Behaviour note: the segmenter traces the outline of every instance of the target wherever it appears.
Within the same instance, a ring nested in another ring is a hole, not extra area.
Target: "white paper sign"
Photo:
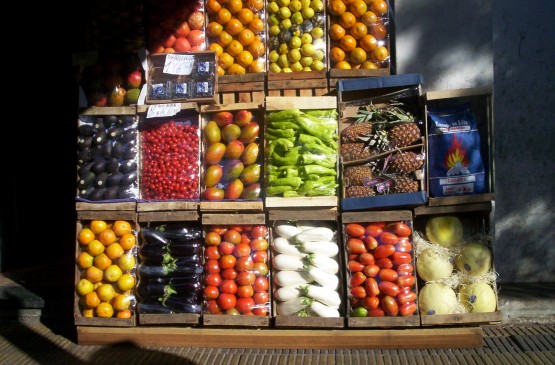
[[[180,103],[172,103],[168,104],[161,104],[153,105],[149,106],[147,113],[147,118],[166,117],[176,115],[180,110]]]
[[[194,55],[184,55],[168,54],[166,57],[164,67],[162,72],[166,74],[179,75],[190,75],[192,72],[194,60]]]

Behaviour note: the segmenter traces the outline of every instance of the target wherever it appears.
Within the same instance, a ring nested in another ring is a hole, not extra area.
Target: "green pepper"
[[[317,137],[304,133],[300,133],[297,139],[298,143],[298,144],[302,145],[309,144],[313,144],[326,145],[322,140]]]
[[[336,165],[336,161],[335,157],[328,157],[324,155],[318,154],[313,154],[309,152],[304,152],[301,156],[303,163],[303,164],[308,165],[314,164],[322,166],[330,169],[335,167]]]
[[[336,156],[337,152],[331,148],[324,145],[322,145],[315,143],[308,143],[303,145],[304,149],[305,149],[314,153],[324,155],[329,158]]]
[[[291,165],[299,165],[301,155],[300,155],[299,151],[301,148],[301,146],[296,146],[286,153],[285,155],[281,156],[275,151],[270,157],[270,163],[280,166]]]
[[[293,190],[291,191],[287,191],[283,193],[283,197],[296,197],[300,196],[298,192]]]
[[[267,128],[265,132],[271,136],[275,136],[279,138],[287,138],[296,137],[296,131],[293,129],[281,129]]]
[[[306,165],[302,166],[303,171],[305,175],[314,174],[316,174],[320,176],[336,175],[336,170],[331,168],[327,168],[322,166],[311,164],[313,165]]]
[[[269,186],[265,188],[266,196],[274,196],[282,194],[285,192],[293,190],[293,187],[289,186]]]
[[[309,110],[305,111],[306,114],[319,118],[329,118],[337,120],[338,115],[336,109],[325,109],[323,110]]]
[[[335,196],[336,194],[336,189],[338,185],[339,184],[333,183],[329,183],[331,184],[324,184],[316,188],[309,190],[306,195],[309,196]]]
[[[286,177],[282,178],[278,178],[272,181],[271,180],[271,185],[274,186],[290,186],[294,188],[296,188],[300,187],[303,181],[300,177]]]
[[[285,138],[277,138],[269,143],[268,155],[271,156],[274,152],[277,148],[277,150],[285,152],[290,150],[291,149],[295,146],[293,142],[289,139]]]
[[[280,121],[279,121],[271,123],[271,127],[277,129],[292,129],[296,130],[300,129],[300,126],[294,122],[294,119],[290,119],[292,120]]]
[[[300,126],[309,134],[319,138],[324,142],[329,142],[333,141],[336,135],[335,133],[337,125],[331,126],[327,125],[317,118],[312,117],[308,115],[300,115],[295,117],[295,119]]]
[[[294,118],[298,115],[304,114],[298,109],[286,109],[280,111],[272,112],[268,113],[266,117],[266,122],[268,123],[272,123],[284,120],[289,120]]]

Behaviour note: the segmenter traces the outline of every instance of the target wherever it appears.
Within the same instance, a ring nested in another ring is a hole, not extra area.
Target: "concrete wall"
[[[525,2],[513,0],[470,0],[464,1],[427,0],[423,1],[395,1],[396,16],[397,73],[423,73],[426,91],[485,86],[493,86],[495,123],[495,262],[500,282],[555,282],[555,152],[551,149],[555,138],[555,21],[555,2],[535,1]]]

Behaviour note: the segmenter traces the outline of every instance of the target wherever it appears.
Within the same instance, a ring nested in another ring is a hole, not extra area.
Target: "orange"
[[[224,25],[230,20],[232,16],[231,12],[227,9],[225,8],[221,8],[218,12],[216,16],[216,21],[223,25]]]
[[[265,46],[263,42],[259,40],[255,40],[248,46],[248,50],[254,59],[256,59],[262,57],[265,53]]]
[[[190,32],[190,28],[188,23],[187,21],[183,21],[174,31],[174,33],[177,38],[182,37],[186,37],[188,36]]]
[[[118,289],[122,291],[126,291],[130,290],[134,288],[136,282],[135,278],[132,274],[128,273],[124,273],[117,281],[117,285]]]
[[[367,4],[362,0],[355,0],[354,2],[349,5],[349,11],[353,13],[357,18],[362,16],[367,10]]]
[[[247,5],[253,12],[257,12],[261,11],[264,7],[264,0],[247,0]]]
[[[168,48],[164,48],[163,52],[161,53],[174,53],[176,52],[174,48],[170,47]]]
[[[94,317],[94,309],[92,308],[84,308],[82,312],[83,317],[87,317],[91,318]]]
[[[101,270],[105,270],[107,268],[112,264],[112,260],[104,253],[102,253],[94,257],[94,266]]]
[[[226,73],[230,75],[236,75],[245,74],[246,72],[245,68],[239,64],[238,63],[234,63],[228,68]]]
[[[254,14],[252,10],[247,8],[243,8],[238,12],[237,17],[242,23],[244,26],[249,24],[254,18]]]
[[[106,283],[101,284],[96,290],[96,292],[98,296],[102,302],[109,302],[116,294],[115,290],[112,284]]]
[[[88,244],[87,247],[87,251],[90,255],[95,256],[99,255],[100,253],[104,252],[105,248],[105,247],[101,242],[97,240],[94,240]]]
[[[218,65],[219,65],[225,70],[226,70],[234,63],[234,59],[229,53],[225,52],[218,57]]]
[[[225,25],[225,29],[230,35],[235,36],[239,34],[244,28],[244,27],[240,20],[235,18],[231,18]]]
[[[339,16],[343,14],[346,10],[346,6],[344,2],[341,0],[332,0],[329,4],[329,10],[331,14],[335,16]]]
[[[239,55],[243,50],[243,45],[237,40],[232,40],[230,44],[226,47],[226,52],[232,56],[235,57]]]
[[[351,65],[346,61],[345,60],[338,62],[334,67],[334,68],[339,69],[345,69],[343,70],[351,69]]]
[[[242,0],[228,0],[227,3],[227,7],[229,11],[233,14],[235,14],[239,12],[242,8]]]
[[[356,46],[357,44],[356,40],[353,36],[349,35],[345,35],[340,41],[340,46],[345,52],[349,52],[353,50]]]
[[[349,5],[355,1],[356,0],[343,0],[346,5]]]
[[[107,246],[105,252],[108,257],[112,260],[115,260],[119,258],[124,254],[124,250],[123,249],[119,243],[112,243],[111,245]]]
[[[377,41],[375,37],[374,36],[370,34],[366,34],[359,40],[359,44],[361,48],[368,52],[369,52],[376,48],[377,46]]]
[[[94,234],[97,235],[107,228],[107,225],[105,221],[99,220],[92,220],[89,225],[89,227]]]
[[[370,61],[366,60],[368,61],[363,62],[360,67],[362,69],[378,69],[379,67],[374,62]]]
[[[225,70],[219,65],[217,65],[217,74],[218,76],[222,76],[225,75]]]
[[[123,294],[117,294],[111,301],[112,307],[117,311],[128,309],[131,303],[131,299],[129,295]]]
[[[117,281],[122,275],[123,274],[121,269],[116,265],[110,265],[109,267],[105,269],[103,275],[103,279],[107,282],[113,283]]]
[[[354,14],[350,12],[347,11],[342,14],[339,19],[339,24],[345,28],[346,29],[348,29],[353,26],[356,22],[356,18]]]
[[[108,228],[99,233],[97,239],[103,244],[107,246],[117,241],[117,237],[115,232],[111,229]]]
[[[330,59],[334,62],[336,63],[344,60],[345,58],[345,52],[340,47],[336,46],[330,50]]]
[[[95,312],[96,316],[104,318],[110,318],[113,316],[114,312],[113,308],[111,304],[107,302],[102,302],[95,308]]]
[[[260,73],[265,71],[265,65],[263,60],[255,60],[254,62],[249,65],[248,70],[249,73]]]
[[[95,239],[95,235],[93,231],[89,228],[84,228],[79,232],[78,237],[79,244],[86,245],[88,244]]]
[[[211,45],[210,43],[209,49],[210,51],[214,51],[216,54],[216,56],[220,56],[223,52],[224,51],[222,47],[219,43],[212,43]]]
[[[131,318],[132,314],[131,310],[127,309],[119,311],[116,312],[116,318],[122,318],[126,319],[127,318]]]
[[[366,11],[360,18],[359,21],[361,21],[363,23],[368,27],[378,22],[378,18],[376,14],[374,12],[370,11]]]
[[[371,56],[373,60],[377,62],[381,62],[385,61],[388,57],[389,53],[386,47],[382,46],[377,46],[372,52]]]
[[[237,63],[244,67],[248,67],[253,61],[253,56],[249,51],[243,50],[237,57]]]
[[[91,282],[93,284],[101,282],[103,277],[103,271],[98,268],[94,266],[92,266],[86,270],[85,274],[85,278]]]
[[[253,42],[255,38],[255,34],[252,30],[248,28],[244,28],[239,34],[237,38],[238,40],[243,46],[247,46]]]
[[[85,305],[89,308],[93,308],[97,307],[100,303],[101,302],[96,292],[93,291],[86,294],[85,299]]]
[[[135,246],[136,242],[136,238],[134,234],[132,233],[129,233],[122,235],[118,241],[121,247],[126,251],[127,251],[131,249]]]
[[[76,260],[77,266],[81,269],[86,269],[92,266],[94,261],[94,257],[88,253],[84,251],[78,255],[78,256]]]
[[[226,47],[233,39],[232,35],[227,32],[226,30],[222,31],[218,39],[218,43],[223,47]]]
[[[350,33],[356,40],[360,39],[367,34],[367,29],[366,25],[361,22],[356,22],[350,29]]]
[[[386,1],[382,0],[373,0],[370,4],[370,10],[377,14],[377,15],[382,16],[388,11],[388,6]]]
[[[378,23],[371,26],[370,29],[369,33],[373,35],[376,39],[380,40],[386,38],[388,31],[386,27],[383,23]]]
[[[223,30],[223,25],[217,22],[214,21],[209,23],[206,29],[207,35],[211,37],[218,37],[221,33]]]
[[[350,61],[356,64],[360,64],[367,60],[367,56],[366,51],[360,47],[356,47],[355,49],[350,52]]]
[[[340,24],[336,23],[337,24],[333,24],[330,28],[330,38],[333,40],[339,40],[345,36],[346,32],[345,30]]]
[[[209,14],[214,14],[218,13],[221,9],[222,8],[220,3],[216,0],[208,0],[206,3],[206,7]]]
[[[172,47],[176,39],[176,36],[172,33],[168,33],[163,39],[162,45],[166,48],[168,48]]]
[[[263,20],[259,18],[254,18],[249,24],[249,29],[253,31],[255,34],[259,34],[263,32],[264,30],[264,26],[265,24]]]

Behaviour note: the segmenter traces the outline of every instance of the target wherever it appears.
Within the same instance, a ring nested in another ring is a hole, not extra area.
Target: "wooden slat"
[[[137,202],[124,202],[104,203],[82,202],[76,202],[76,210],[81,211],[79,210],[104,211],[135,211]]]
[[[221,211],[263,211],[263,202],[261,201],[227,202],[223,201],[213,202],[208,201],[204,202],[200,202],[200,212]]]
[[[229,213],[225,214],[202,214],[202,224],[265,224],[266,220],[265,213],[241,214],[231,214]]]
[[[179,221],[195,221],[199,219],[199,213],[195,210],[191,210],[187,211],[164,211],[142,212],[138,213],[138,222],[156,222]]]
[[[80,220],[130,220],[134,221],[136,219],[136,215],[135,211],[77,211],[77,219]]]
[[[329,220],[336,221],[338,213],[337,208],[323,209],[309,209],[306,207],[300,207],[295,209],[272,209],[268,211],[268,218],[270,221],[281,220]]]
[[[198,208],[199,202],[193,201],[166,201],[162,202],[139,202],[137,205],[137,212],[156,211],[165,211],[188,210],[197,210]]]
[[[345,318],[343,317],[326,318],[316,317],[283,316],[277,315],[275,318],[275,327],[278,328],[282,327],[297,328],[305,328],[307,327],[319,329],[322,328],[345,328]]]
[[[161,314],[144,314],[138,313],[138,319],[139,325],[151,325],[182,324],[197,325],[200,321],[200,315],[192,313],[183,313]]]
[[[488,323],[496,323],[501,322],[502,318],[501,311],[494,311],[496,312],[484,313],[470,313],[456,314],[434,315],[421,315],[421,321],[422,325],[424,326],[435,325],[433,326],[442,325],[469,324]]]
[[[83,110],[78,114],[83,115],[135,115],[137,111],[136,106],[109,107],[99,107],[93,106],[87,108]]]
[[[495,199],[494,193],[486,193],[484,194],[478,194],[458,196],[454,196],[438,198],[430,197],[428,204],[430,206],[440,206],[462,204],[468,204],[485,202],[490,201]]]
[[[374,211],[356,212],[352,212],[342,213],[342,223],[367,222],[395,221],[403,220],[406,221],[412,221],[412,211],[407,211],[401,210],[399,211]]]
[[[414,212],[415,216],[429,215],[444,214],[454,213],[477,212],[489,212],[493,209],[493,205],[491,201],[478,203],[468,204],[450,205],[438,206],[420,206],[414,208]]]
[[[297,197],[293,198],[275,197],[267,197],[265,200],[265,206],[268,208],[283,208],[306,207],[338,207],[338,198],[335,196],[323,196],[321,197]]]
[[[264,328],[270,326],[270,318],[267,316],[242,316],[214,315],[206,314],[202,316],[203,326],[218,326],[241,327],[253,327]]]

